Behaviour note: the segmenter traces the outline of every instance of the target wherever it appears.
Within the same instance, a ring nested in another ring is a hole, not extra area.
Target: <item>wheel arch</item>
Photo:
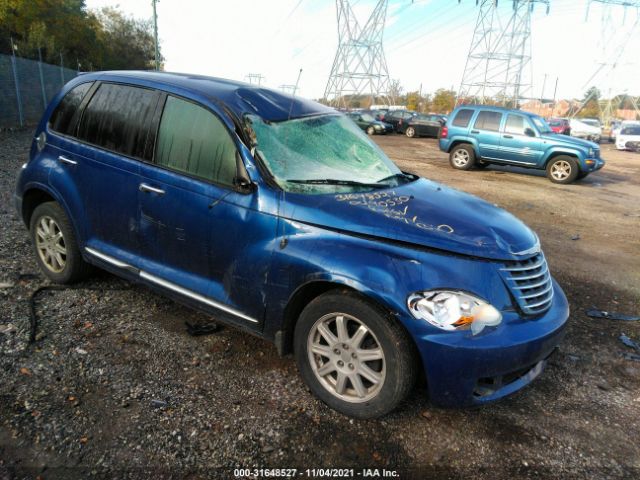
[[[391,309],[379,300],[350,285],[332,280],[313,280],[299,287],[291,296],[284,310],[281,330],[276,335],[276,343],[280,355],[285,355],[294,352],[294,333],[296,324],[302,311],[311,301],[320,296],[331,291],[343,291],[344,293],[358,297],[368,302],[394,320],[406,333],[411,342],[416,359],[422,360],[412,335],[403,323]],[[424,377],[424,373],[421,360],[420,363],[422,376]]]
[[[455,139],[451,141],[451,142],[448,149],[447,148],[447,153],[449,153],[457,146],[463,144],[469,145],[473,148],[474,152],[477,158],[478,156],[478,152],[475,144],[472,140],[468,139]]]
[[[564,156],[573,158],[576,162],[580,171],[582,171],[581,160],[578,154],[574,152],[570,151],[552,151],[547,157],[544,163],[544,168],[546,169],[551,161],[555,158],[560,156]]]
[[[30,225],[31,217],[36,208],[40,205],[47,202],[57,202],[63,210],[69,221],[77,240],[81,245],[82,239],[74,218],[71,214],[67,204],[61,198],[48,188],[38,184],[29,186],[26,188],[22,196],[21,209],[21,216],[28,230]]]

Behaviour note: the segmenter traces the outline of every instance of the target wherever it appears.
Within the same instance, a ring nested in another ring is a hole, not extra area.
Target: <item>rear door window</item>
[[[89,143],[111,151],[146,160],[150,160],[152,156],[152,149],[147,147],[148,136],[153,134],[150,122],[158,100],[158,93],[153,90],[125,85],[104,83],[100,86],[89,102],[82,116],[78,133],[78,138]]]
[[[470,121],[473,114],[473,110],[467,109],[460,109],[456,115],[452,123],[452,125],[460,127],[467,127]]]
[[[63,98],[51,115],[49,122],[49,128],[56,132],[67,135],[74,135],[74,126],[77,122],[77,113],[83,99],[93,84],[93,82],[88,82],[79,85],[70,90]]]
[[[525,135],[525,130],[528,126],[525,120],[522,116],[518,115],[509,114],[507,117],[504,132],[510,134],[521,135]]]
[[[236,147],[229,133],[221,121],[210,111],[196,104],[168,95],[160,124],[155,158],[158,165],[193,176],[228,186],[233,186],[233,181],[236,174]]]
[[[499,129],[502,117],[502,113],[498,112],[488,111],[480,111],[478,115],[474,124],[475,129],[491,131],[499,131]]]

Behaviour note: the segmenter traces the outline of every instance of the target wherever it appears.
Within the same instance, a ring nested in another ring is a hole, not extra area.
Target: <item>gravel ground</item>
[[[300,468],[339,467],[395,469],[402,478],[474,478],[495,480],[517,478],[640,478],[640,363],[624,358],[623,352],[633,352],[618,341],[621,332],[640,340],[640,322],[589,319],[583,311],[590,306],[638,315],[640,283],[640,154],[618,153],[605,146],[604,154],[610,161],[603,171],[574,186],[559,187],[536,174],[521,174],[512,169],[492,167],[482,172],[454,172],[433,140],[390,136],[376,140],[402,167],[481,196],[515,213],[538,231],[553,270],[566,292],[573,309],[567,338],[542,377],[525,390],[501,402],[478,409],[448,410],[430,406],[423,387],[418,387],[402,407],[380,420],[356,421],[339,415],[316,400],[303,385],[291,358],[279,358],[273,345],[228,327],[213,335],[190,337],[183,322],[204,323],[209,319],[147,290],[102,272],[74,289],[40,291],[34,304],[40,321],[36,344],[29,345],[29,299],[34,290],[48,284],[36,267],[26,230],[13,211],[12,196],[16,174],[27,153],[32,131],[0,132],[0,479],[119,478],[234,478],[233,468]]]

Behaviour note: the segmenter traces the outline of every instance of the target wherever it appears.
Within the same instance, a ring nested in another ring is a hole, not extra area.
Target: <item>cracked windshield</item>
[[[308,118],[296,119],[275,123],[267,123],[255,115],[249,117],[256,135],[258,153],[281,187],[287,191],[303,193],[329,193],[370,190],[378,188],[394,187],[403,182],[404,176],[399,169],[382,151],[379,147],[369,140],[351,120],[341,115],[323,115]]]

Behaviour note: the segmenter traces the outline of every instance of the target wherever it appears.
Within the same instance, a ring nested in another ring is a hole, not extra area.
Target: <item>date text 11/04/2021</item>
[[[401,478],[398,470],[379,468],[362,468],[358,469],[350,468],[308,468],[304,469],[290,468],[243,468],[234,470],[234,478],[337,478],[344,478],[348,479],[359,478],[368,478],[372,479],[389,478]]]

